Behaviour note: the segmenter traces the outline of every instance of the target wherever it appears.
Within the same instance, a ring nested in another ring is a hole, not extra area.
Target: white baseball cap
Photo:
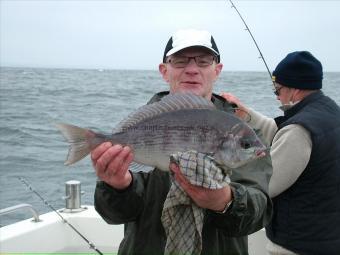
[[[217,56],[217,62],[220,62],[220,55],[216,44],[212,36],[208,31],[191,29],[185,30],[179,30],[172,35],[167,44],[164,52],[163,59],[164,64],[167,57],[183,49],[190,47],[197,46],[206,48],[210,50],[213,54]]]

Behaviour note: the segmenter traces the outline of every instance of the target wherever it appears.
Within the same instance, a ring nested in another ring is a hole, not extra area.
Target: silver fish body
[[[266,149],[250,126],[233,115],[216,109],[212,103],[200,97],[186,94],[177,94],[168,96],[159,102],[142,107],[122,121],[111,135],[98,134],[91,131],[66,124],[56,124],[70,144],[70,150],[66,164],[71,164],[81,159],[102,142],[110,141],[114,144],[121,144],[130,146],[134,153],[134,161],[137,163],[158,168],[165,171],[169,170],[170,156],[175,153],[192,150],[211,155],[217,163],[228,168],[234,168],[242,165],[258,157]]]

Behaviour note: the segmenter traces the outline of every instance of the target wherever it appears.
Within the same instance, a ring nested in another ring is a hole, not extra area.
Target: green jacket
[[[102,181],[98,181],[95,192],[95,208],[108,224],[125,224],[124,237],[119,248],[119,254],[163,254],[166,241],[166,236],[161,221],[163,205],[171,184],[169,173],[157,170],[147,173],[133,173],[133,180],[130,186],[122,191],[114,189]],[[248,254],[247,235],[252,233],[264,227],[271,220],[272,208],[271,201],[267,193],[269,180],[272,173],[272,168],[268,152],[267,156],[232,171],[230,187],[232,188],[234,200],[231,207],[222,215],[206,209],[202,234],[203,248],[201,254],[207,254],[211,255],[218,254]],[[230,112],[233,111],[230,105],[221,97],[213,95],[212,101],[218,109]],[[157,101],[169,92],[162,92],[155,95],[149,102]]]

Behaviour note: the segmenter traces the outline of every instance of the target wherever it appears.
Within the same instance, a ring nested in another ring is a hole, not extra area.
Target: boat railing
[[[24,203],[22,204],[21,204],[9,207],[2,209],[0,209],[0,215],[3,215],[18,211],[19,210],[25,209],[29,209],[33,215],[33,221],[36,222],[40,222],[39,215],[39,214],[35,208],[32,205]]]

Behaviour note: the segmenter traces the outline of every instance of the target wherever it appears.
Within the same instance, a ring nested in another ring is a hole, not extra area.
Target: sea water
[[[55,208],[65,207],[65,202],[62,198],[65,194],[65,182],[71,180],[79,180],[85,193],[82,197],[82,204],[93,205],[93,195],[97,178],[92,167],[90,158],[88,157],[72,166],[63,166],[68,150],[68,145],[53,124],[57,122],[63,122],[89,128],[106,133],[110,133],[115,125],[132,111],[146,103],[156,92],[168,89],[168,85],[163,81],[158,71],[109,70],[52,69],[16,68],[1,68],[0,75],[0,164],[0,209],[23,203],[32,204],[41,214],[51,210],[38,197],[19,181],[18,177],[24,177],[31,185],[37,191]],[[279,103],[273,93],[273,88],[268,72],[223,72],[215,85],[214,92],[219,93],[225,91],[233,93],[249,106],[271,117],[280,116]],[[326,73],[324,79],[324,92],[340,104],[340,73]],[[26,210],[6,215],[0,216],[0,222],[2,226],[33,216]]]

